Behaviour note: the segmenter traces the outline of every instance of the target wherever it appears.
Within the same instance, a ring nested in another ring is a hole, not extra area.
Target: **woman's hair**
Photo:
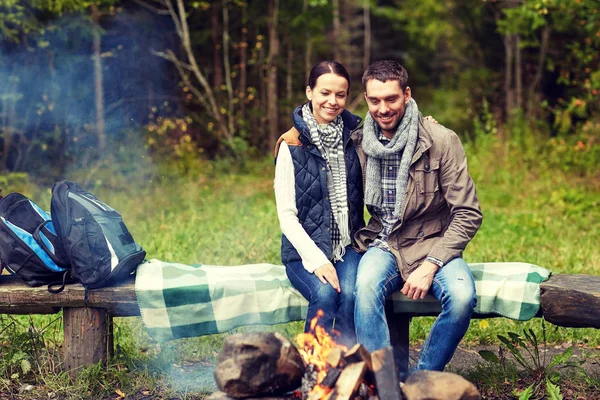
[[[320,76],[328,73],[332,73],[336,75],[340,76],[346,79],[348,83],[348,93],[350,86],[350,79],[349,75],[347,71],[341,63],[334,61],[322,61],[315,65],[312,69],[309,76],[308,82],[308,86],[312,89],[316,86],[317,80]]]

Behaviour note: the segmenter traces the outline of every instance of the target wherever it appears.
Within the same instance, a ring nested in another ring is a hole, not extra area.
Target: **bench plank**
[[[579,328],[584,327],[600,328],[600,276],[596,276],[579,274],[557,274],[551,276],[548,280],[540,285],[541,298],[540,299],[542,314],[547,321],[558,326]]]
[[[80,307],[104,308],[109,315],[122,317],[131,316],[139,316],[140,312],[136,297],[133,277],[119,286],[111,287],[88,291],[88,298],[86,303],[84,286],[77,284],[72,284],[65,287],[64,291],[58,294],[49,293],[46,286],[31,287],[26,284],[17,276],[1,275],[0,280],[0,313],[9,314],[50,314],[58,312],[63,307],[75,308]]]

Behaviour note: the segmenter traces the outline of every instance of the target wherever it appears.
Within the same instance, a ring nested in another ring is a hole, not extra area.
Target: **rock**
[[[205,400],[237,400],[237,398],[228,396],[226,393],[222,392],[216,392],[205,398]],[[287,395],[289,396],[281,397],[259,397],[255,399],[262,400],[294,400],[292,399],[298,400],[298,398],[293,396],[294,395]],[[245,398],[245,400],[255,400],[252,398]]]
[[[287,339],[278,333],[246,333],[231,335],[225,339],[224,346],[214,371],[215,380],[219,389],[229,396],[239,398],[283,394],[298,388],[305,370],[305,365],[296,347]]]
[[[456,374],[446,372],[428,371],[417,371],[408,377],[402,389],[406,400],[480,400],[481,396],[475,386],[470,382],[464,378]]]

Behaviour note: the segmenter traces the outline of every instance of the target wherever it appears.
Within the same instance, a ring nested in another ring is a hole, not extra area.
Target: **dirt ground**
[[[448,367],[451,371],[468,371],[479,363],[485,362],[478,353],[481,350],[488,350],[493,352],[498,356],[498,345],[493,346],[476,346],[472,347],[466,346],[459,346]],[[600,374],[600,348],[588,348],[575,346],[572,358],[573,361],[584,360],[582,367],[589,373],[593,373]],[[546,364],[549,363],[554,355],[563,353],[569,345],[554,345],[550,346],[540,346],[540,351],[541,357],[545,357]],[[418,357],[418,352],[419,348],[411,349],[411,363]],[[504,352],[508,359],[512,357]]]

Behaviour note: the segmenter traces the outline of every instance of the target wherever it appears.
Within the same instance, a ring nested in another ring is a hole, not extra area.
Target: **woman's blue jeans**
[[[310,331],[310,322],[317,314],[317,310],[322,310],[324,315],[318,319],[318,323],[331,333],[333,328],[341,334],[339,341],[344,344],[349,345],[356,343],[356,338],[354,322],[354,291],[358,267],[361,256],[352,247],[347,246],[342,261],[338,261],[333,264],[336,270],[340,284],[341,292],[336,292],[330,284],[323,284],[316,275],[307,271],[303,266],[301,261],[292,262],[286,265],[286,273],[292,284],[309,302],[305,328],[305,332]]]
[[[445,265],[436,272],[429,292],[441,302],[442,311],[435,321],[420,353],[416,368],[418,370],[431,370],[442,371],[453,355],[469,326],[470,320],[476,301],[474,280],[469,268],[462,258],[455,258]],[[358,342],[371,352],[391,345],[388,326],[384,309],[386,298],[392,293],[401,289],[404,283],[398,272],[394,256],[387,251],[372,247],[363,256],[359,265],[355,294],[356,299],[355,312],[355,322]]]

